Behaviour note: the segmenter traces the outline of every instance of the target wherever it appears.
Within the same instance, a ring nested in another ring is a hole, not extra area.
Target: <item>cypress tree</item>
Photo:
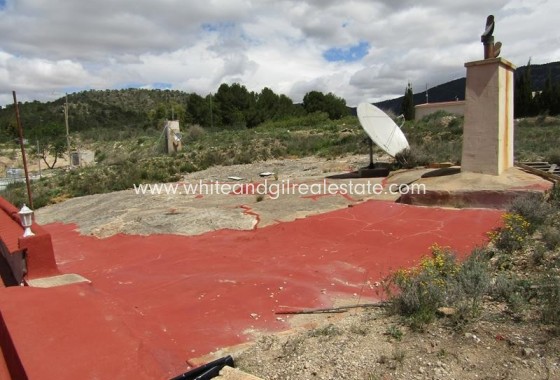
[[[522,75],[520,75],[516,82],[515,86],[514,103],[514,116],[517,118],[521,117],[534,116],[536,109],[533,98],[532,93],[531,65],[531,61],[529,60],[525,70]]]
[[[415,116],[415,112],[412,88],[410,82],[409,82],[407,87],[405,91],[405,93],[402,104],[401,105],[401,111],[404,116],[405,120],[414,120]]]

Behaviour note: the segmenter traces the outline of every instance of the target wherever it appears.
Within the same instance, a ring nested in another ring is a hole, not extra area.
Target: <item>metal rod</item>
[[[68,168],[70,169],[72,165],[71,164],[70,145],[69,132],[68,111],[68,101],[67,92],[65,95],[65,104],[64,108],[65,118],[66,136],[67,144],[68,164]]]
[[[368,168],[370,169],[374,169],[375,166],[373,160],[373,142],[371,138],[368,138],[369,150],[369,154],[370,162]]]
[[[29,208],[33,209],[33,203],[29,177],[26,157],[23,138],[23,131],[22,126],[17,99],[15,91],[12,91],[16,116],[16,120],[18,125],[18,130],[20,146],[22,154],[22,159],[23,163],[26,182],[27,191],[28,195]]]
[[[38,164],[39,174],[39,178],[42,178],[41,160],[40,149],[39,140],[37,138],[36,142],[37,146],[37,154]]]

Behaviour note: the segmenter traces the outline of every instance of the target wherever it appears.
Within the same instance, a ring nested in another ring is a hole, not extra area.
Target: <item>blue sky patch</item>
[[[147,83],[135,82],[128,82],[121,85],[116,86],[115,89],[152,89],[165,90],[173,88],[171,83],[161,82]]]
[[[159,82],[155,82],[151,84],[151,87],[155,89],[165,90],[166,89],[170,89],[172,88],[172,84],[171,83]]]
[[[1,9],[5,8],[6,4],[6,0],[0,0],[0,9]]]
[[[215,23],[203,23],[201,26],[202,30],[208,32],[221,32],[232,29],[235,25],[235,23],[231,22],[219,22]]]
[[[333,48],[329,49],[323,53],[323,57],[330,62],[354,62],[359,60],[366,56],[369,50],[370,46],[367,42],[362,41],[357,44],[350,46],[338,48]]]

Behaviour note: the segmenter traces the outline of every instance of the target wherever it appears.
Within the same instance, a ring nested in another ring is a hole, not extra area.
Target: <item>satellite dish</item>
[[[403,133],[397,124],[384,112],[378,108],[368,103],[360,103],[357,108],[358,119],[363,128],[374,143],[382,149],[388,154],[393,157],[402,150],[409,148],[409,145]]]

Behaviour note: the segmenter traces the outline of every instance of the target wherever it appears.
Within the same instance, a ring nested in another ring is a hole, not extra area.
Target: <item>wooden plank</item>
[[[531,166],[524,163],[517,162],[515,165],[531,173],[552,181],[556,182],[560,181],[560,175],[558,175],[541,170],[535,168]]]

